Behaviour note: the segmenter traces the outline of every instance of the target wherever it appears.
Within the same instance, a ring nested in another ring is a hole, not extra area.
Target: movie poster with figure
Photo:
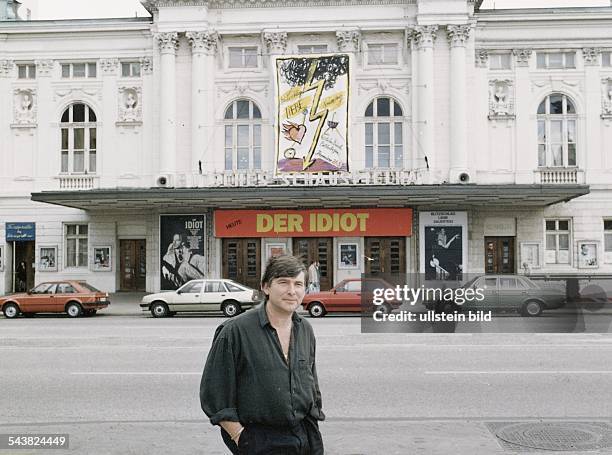
[[[160,290],[175,290],[190,280],[205,277],[207,267],[204,254],[205,240],[205,215],[160,215]]]
[[[464,269],[466,246],[465,232],[467,232],[467,214],[463,212],[429,212],[420,214],[421,248],[421,271],[425,276],[425,280],[462,280]]]
[[[276,94],[277,108],[276,131],[277,147],[276,174],[348,171],[348,156],[349,68],[349,54],[333,54],[331,55],[310,55],[306,57],[282,57],[276,59]]]

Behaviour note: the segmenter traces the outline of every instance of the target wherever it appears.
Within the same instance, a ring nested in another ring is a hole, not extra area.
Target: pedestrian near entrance
[[[320,292],[320,279],[319,264],[318,260],[313,260],[308,269],[308,293]]]
[[[220,425],[223,440],[233,454],[248,455],[319,455],[324,453],[322,438],[318,428],[318,421],[324,420],[315,362],[316,341],[310,323],[296,313],[305,294],[305,267],[299,259],[292,256],[283,255],[270,258],[261,281],[261,286],[266,300],[259,306],[223,323],[216,331],[203,373],[200,388],[201,406],[213,425]]]

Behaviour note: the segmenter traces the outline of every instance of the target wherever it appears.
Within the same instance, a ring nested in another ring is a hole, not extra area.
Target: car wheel
[[[83,313],[82,307],[78,303],[74,302],[70,302],[66,307],[66,312],[70,318],[76,318],[82,315]]]
[[[537,301],[529,301],[524,304],[523,311],[523,315],[525,316],[534,317],[539,316],[542,312],[543,309],[541,303]]]
[[[5,305],[3,309],[3,313],[5,317],[10,319],[15,318],[19,315],[20,311],[17,305],[12,303],[10,303]]]
[[[224,302],[221,309],[223,313],[226,317],[233,317],[241,313],[242,311],[241,307],[239,303],[235,301],[227,301],[229,302]]]
[[[377,310],[381,312],[383,314],[387,314],[391,313],[392,309],[389,304],[385,303],[379,305]]]
[[[155,302],[151,305],[150,309],[152,316],[156,318],[168,317],[169,315],[169,310],[167,306],[164,302]]]
[[[311,317],[316,318],[324,316],[326,312],[325,309],[321,303],[317,302],[310,304],[308,310]]]

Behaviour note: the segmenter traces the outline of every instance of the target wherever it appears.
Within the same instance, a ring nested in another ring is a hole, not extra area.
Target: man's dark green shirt
[[[201,406],[213,425],[223,421],[238,421],[245,425],[252,423],[279,426],[295,426],[309,415],[317,420],[324,420],[315,363],[316,341],[311,324],[294,312],[288,363],[285,360],[276,330],[272,327],[267,316],[265,303],[228,321],[217,328],[203,373],[200,388]]]

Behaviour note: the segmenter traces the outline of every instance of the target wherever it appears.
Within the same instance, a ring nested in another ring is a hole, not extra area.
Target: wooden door
[[[490,274],[515,274],[515,237],[485,237],[485,273]]]
[[[145,291],[146,287],[146,240],[120,240],[120,291]]]
[[[405,237],[365,237],[365,274],[406,274]]]
[[[261,243],[260,239],[223,239],[222,248],[222,272],[223,278],[228,278],[255,289],[260,289],[261,273]]]
[[[332,252],[333,246],[333,239],[330,237],[322,237],[320,238],[293,238],[293,252],[294,256],[300,257],[307,267],[315,260],[319,260],[320,290],[323,291],[329,290],[333,285],[333,256]]]

